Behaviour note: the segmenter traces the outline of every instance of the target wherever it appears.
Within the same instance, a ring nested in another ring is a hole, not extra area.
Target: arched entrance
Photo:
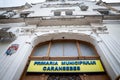
[[[64,39],[62,36],[62,39],[61,39],[57,37],[53,37],[55,38],[47,41],[42,42],[43,38],[46,40],[50,38],[47,38],[44,36],[39,38],[41,41],[41,43],[37,44],[34,48],[29,58],[28,63],[21,78],[21,80],[96,80],[97,77],[97,80],[110,80],[104,68],[100,59],[100,57],[97,52],[94,45],[91,44],[92,39],[89,39],[90,42],[86,42],[89,40],[83,41],[84,40],[73,39],[69,39],[67,38],[69,37],[64,35]],[[36,42],[38,40],[37,38]],[[56,40],[54,39],[57,38]],[[87,37],[89,38],[89,36]],[[78,38],[77,36],[76,38]]]

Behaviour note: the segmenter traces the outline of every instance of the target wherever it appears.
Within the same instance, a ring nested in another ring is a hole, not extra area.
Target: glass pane
[[[33,55],[34,56],[46,56],[48,48],[48,44],[43,44],[45,45],[41,45],[39,48],[38,46],[36,50],[35,48],[35,51]]]
[[[80,49],[83,57],[84,56],[95,56],[96,55],[94,49],[92,47],[85,44],[80,44]]]
[[[78,52],[77,50],[76,43],[75,42],[64,42],[64,56],[78,56]]]
[[[53,57],[62,57],[63,55],[63,43],[61,42],[56,42],[52,43],[52,44],[50,52],[50,56]]]

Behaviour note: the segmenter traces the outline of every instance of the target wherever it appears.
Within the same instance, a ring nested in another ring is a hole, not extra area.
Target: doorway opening
[[[105,69],[102,68],[105,66],[103,66],[99,56],[95,48],[96,47],[91,44],[83,41],[73,40],[53,40],[55,41],[50,41],[44,42],[39,44],[34,47],[33,51],[32,51],[25,68],[20,80],[97,80],[110,80],[110,79],[105,70]],[[79,67],[79,68],[77,67],[78,65]]]

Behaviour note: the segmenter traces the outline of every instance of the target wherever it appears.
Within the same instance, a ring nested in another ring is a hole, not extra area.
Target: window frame
[[[34,47],[29,58],[31,59],[29,60],[68,60],[66,59],[70,60],[74,60],[73,59],[75,60],[82,59],[100,59],[100,56],[99,56],[95,47],[96,46],[94,46],[90,43],[84,41],[76,40],[63,40],[65,39],[61,40],[53,40],[40,43]],[[73,56],[69,56],[55,57],[51,57],[50,54],[51,47],[53,42],[59,42],[60,41],[60,42],[64,41],[65,43],[65,41],[69,42],[67,41],[71,42],[75,42],[78,54],[78,56],[77,57]],[[89,46],[94,50],[95,54],[95,56],[82,56],[82,53],[80,49],[80,45],[81,43]],[[35,51],[37,47],[44,45],[44,44],[48,44],[48,48],[46,52],[46,56],[33,56]]]

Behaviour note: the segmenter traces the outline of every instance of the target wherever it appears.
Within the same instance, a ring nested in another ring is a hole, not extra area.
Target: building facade
[[[120,56],[120,38],[119,34],[120,28],[120,8],[119,3],[106,3],[101,1],[77,0],[48,0],[42,3],[31,4],[30,8],[14,9],[8,12],[8,11],[1,9],[0,18],[1,16],[0,23],[0,46],[1,50],[0,59],[0,80],[97,80],[120,80],[120,60],[119,62]],[[5,16],[11,15],[13,11],[17,14],[7,17]]]

